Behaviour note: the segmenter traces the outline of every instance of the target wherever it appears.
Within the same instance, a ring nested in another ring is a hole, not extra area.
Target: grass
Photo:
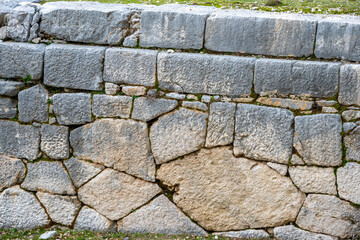
[[[106,3],[137,3],[158,5],[172,3],[213,6],[220,8],[241,8],[259,10],[281,12],[297,12],[304,13],[327,14],[349,14],[360,15],[360,0],[88,0],[91,1],[96,1]],[[44,3],[50,1],[62,1],[60,0],[47,0],[42,2]],[[64,1],[80,1],[78,0],[61,0]]]

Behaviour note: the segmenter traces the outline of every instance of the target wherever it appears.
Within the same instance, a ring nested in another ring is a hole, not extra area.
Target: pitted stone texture
[[[254,81],[255,87],[255,92],[261,95],[268,95],[277,94],[286,96],[294,94],[300,96],[325,97],[332,97],[336,95],[338,91],[338,84],[340,63],[319,62],[307,61],[286,60],[274,59],[260,59],[256,61],[255,68],[255,77]]]
[[[254,58],[242,58],[234,56],[227,56],[200,54],[182,53],[159,53],[158,58],[158,71],[159,87],[166,90],[190,93],[198,93],[215,94],[235,96],[250,95],[252,86],[253,75],[253,71],[255,60]]]
[[[131,109],[132,105],[132,99],[131,97],[123,96],[118,96],[98,95],[98,94],[93,96],[92,106],[92,110],[93,114],[97,117],[116,117],[129,118],[130,116]]]
[[[262,230],[245,230],[243,231],[235,231],[223,232],[213,233],[213,235],[217,235],[227,237],[245,239],[267,239],[270,237],[268,233],[266,231]]]
[[[304,162],[308,165],[331,166],[336,166],[341,165],[342,161],[341,144],[341,135],[342,127],[340,115],[330,114],[316,114],[318,115],[300,116],[295,117],[295,122],[294,147],[302,157]]]
[[[0,154],[3,154],[20,158],[24,158],[31,161],[37,158],[40,141],[40,136],[39,129],[29,125],[21,125],[16,122],[8,121],[0,121]]]
[[[19,183],[24,179],[25,175],[25,166],[21,160],[16,158],[9,157],[4,155],[0,155],[0,167],[1,171],[0,178],[0,192],[7,188],[11,187]]]
[[[335,182],[336,182],[334,170],[333,168],[322,168],[311,166],[298,166],[296,167],[290,167],[289,172],[290,176],[294,183],[302,192],[307,193],[320,193],[332,195],[336,195],[337,193]]]
[[[162,99],[151,98],[143,97],[139,97],[141,98],[136,98],[134,101],[134,105],[132,114],[131,118],[143,121],[149,121],[157,117],[173,110],[178,106],[178,102],[176,100]]]
[[[18,6],[13,9],[10,12],[7,18],[8,18],[7,29],[7,37],[16,41],[23,42],[31,41],[32,40],[31,31],[32,24],[32,20],[35,14],[36,9],[34,7],[27,5],[21,5],[23,6]]]
[[[270,162],[267,162],[267,165],[271,168],[275,170],[280,174],[284,176],[286,175],[288,171],[288,167],[287,165]]]
[[[278,56],[293,56],[297,57],[310,56],[313,52],[315,38],[316,24],[316,18],[312,17],[295,14],[286,14],[259,12],[255,12],[247,10],[239,10],[233,11],[218,11],[212,14],[207,20],[205,38],[205,47],[210,50],[222,52],[235,52],[255,54],[260,54]]]
[[[122,87],[122,92],[126,94],[124,95],[133,96],[141,96],[146,95],[146,88],[142,86],[126,86]]]
[[[115,48],[110,48],[106,50],[104,69],[104,82],[120,83],[149,86],[154,86],[155,84],[156,60],[158,51],[152,50],[137,49]]]
[[[334,196],[321,195],[315,194],[309,194],[307,197],[301,209],[297,218],[296,223],[300,228],[314,232],[326,234],[342,238],[349,238],[353,235],[359,234],[360,230],[360,209],[352,206],[348,202],[340,200],[340,199]]]
[[[288,226],[283,226],[274,228],[274,237],[279,240],[295,240],[293,239],[300,240],[337,240],[338,238],[322,234],[319,234],[310,232],[297,228],[292,225],[286,225]]]
[[[18,186],[14,186],[14,187],[4,190],[0,196],[0,228],[5,229],[11,229],[15,228],[22,229],[31,229],[40,227],[48,225],[50,222],[47,215],[45,211],[32,193],[27,192],[23,190]]]
[[[36,85],[36,86],[29,88],[19,92],[18,97],[19,120],[22,122],[34,122],[32,121],[44,122],[48,121],[48,94],[44,87],[40,85]]]
[[[264,164],[243,158],[234,158],[231,147],[219,147],[210,149],[202,149],[198,152],[188,155],[181,159],[162,165],[157,173],[157,178],[164,184],[175,190],[174,201],[181,209],[204,228],[210,231],[228,231],[234,229],[260,228],[280,225],[290,221],[294,221],[305,197],[292,183],[290,179],[279,174]]]
[[[338,99],[341,104],[346,105],[356,105],[360,106],[360,64],[354,65],[356,64],[349,64],[341,67],[340,74],[340,88],[339,97]]]
[[[3,98],[0,97],[0,118],[11,119],[15,117],[17,113],[17,102],[15,99]]]
[[[297,100],[291,99],[271,98],[267,98],[261,97],[256,100],[256,101],[262,104],[278,107],[286,108],[290,109],[299,110],[309,110],[313,108],[314,102],[310,101]]]
[[[0,95],[14,97],[12,96],[17,96],[17,95],[20,90],[24,85],[22,82],[10,81],[8,81],[0,79]]]
[[[357,163],[352,162],[348,162],[344,167],[338,168],[337,173],[337,180],[339,195],[342,198],[350,201],[357,204],[360,204],[360,177],[359,179],[360,173],[360,165]]]
[[[344,141],[346,149],[346,160],[351,161],[355,161],[360,162],[360,126],[358,126],[348,135],[344,137]]]
[[[44,206],[51,219],[55,222],[63,225],[70,226],[73,222],[82,204],[77,200],[77,197],[66,196],[54,195],[48,193],[39,192],[38,191],[36,195],[40,201]]]
[[[54,107],[54,113],[56,114],[57,120],[59,124],[68,125],[75,125],[84,124],[91,121],[91,95],[84,93],[66,93],[64,94],[55,94],[52,98],[53,103]]]
[[[118,220],[130,213],[134,209],[138,208],[146,203],[159,193],[162,191],[156,184],[147,182],[145,181],[117,171],[107,168],[97,176],[78,190],[79,199],[84,203],[95,209],[100,213],[112,220]]]
[[[182,107],[190,108],[193,109],[202,111],[206,111],[208,110],[208,106],[204,103],[197,101],[183,101],[182,103]]]
[[[42,76],[45,45],[39,44],[22,43],[8,42],[0,42],[0,56],[1,54],[0,63],[0,77],[7,78],[25,78],[29,75],[32,80],[39,80]]]
[[[109,220],[94,210],[86,206],[83,206],[76,220],[74,228],[78,230],[83,230],[99,232],[106,232],[113,231],[115,228],[114,223]]]
[[[185,234],[204,235],[208,234],[201,228],[194,223],[171,202],[163,195],[161,195],[152,201],[152,202],[126,217],[121,220],[117,222],[118,228],[116,229],[120,232],[141,233],[148,233],[148,232],[160,234]]]
[[[235,129],[234,152],[235,156],[244,156],[252,159],[269,161],[278,163],[287,164],[292,153],[292,143],[293,133],[292,126],[294,118],[293,114],[291,111],[283,109],[260,106],[245,104],[238,104],[235,117]],[[270,132],[272,136],[268,136]]]
[[[103,78],[102,74],[103,64],[103,60],[105,52],[105,48],[96,46],[72,45],[70,44],[52,44],[47,47],[45,53],[44,76],[44,84],[50,86],[86,90],[102,90],[103,86],[102,87]]]
[[[105,93],[109,95],[114,95],[118,93],[120,89],[120,86],[116,84],[110,83],[105,83]]]
[[[51,125],[43,124],[41,127],[41,146],[40,144],[41,151],[43,151],[49,158],[54,159],[64,159],[69,157],[69,143],[68,136],[69,132],[68,127],[62,126]]]
[[[120,171],[124,171],[127,173],[149,181],[155,181],[155,164],[150,152],[150,146],[148,136],[148,129],[146,124],[144,123],[131,120],[114,119],[100,119],[91,124],[86,125],[73,130],[70,134],[70,143],[76,155],[79,159],[90,160],[94,162],[102,164]]]
[[[204,146],[206,131],[206,121],[208,114],[183,108],[180,109],[159,118],[159,120],[152,125],[150,131],[150,137],[152,150],[157,164],[164,163],[176,158],[195,151]]]
[[[71,181],[68,175],[60,162],[39,161],[41,162],[29,163],[27,165],[27,173],[26,177],[24,181],[21,185],[22,188],[32,191],[43,191],[55,194],[60,194],[75,195],[76,193]]]
[[[236,105],[235,103],[225,103],[218,102],[210,104],[210,113],[209,117],[207,133],[206,142],[205,147],[212,147],[231,144],[233,142],[234,136],[235,115]]]
[[[80,160],[76,158],[73,157],[68,160],[64,161],[64,163],[66,167],[75,186],[78,188],[80,187],[103,170],[104,168],[102,165],[90,163],[85,161]]]
[[[342,115],[345,120],[348,121],[356,120],[356,119],[360,118],[360,111],[352,110],[347,110],[343,112]]]

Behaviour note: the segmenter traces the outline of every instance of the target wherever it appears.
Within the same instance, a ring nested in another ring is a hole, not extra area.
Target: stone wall
[[[172,5],[168,6],[118,5],[91,3],[22,4],[14,8],[0,8],[0,32],[4,41],[0,43],[0,228],[33,228],[58,224],[77,229],[96,231],[147,232],[172,234],[181,233],[204,235],[211,233],[236,237],[291,239],[349,239],[360,234],[360,68],[360,18],[351,16],[318,16],[222,10],[206,7]]]

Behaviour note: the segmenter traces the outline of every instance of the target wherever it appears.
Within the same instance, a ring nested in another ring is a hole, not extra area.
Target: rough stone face
[[[29,88],[19,92],[18,97],[19,120],[22,122],[34,122],[32,121],[44,122],[48,121],[48,94],[44,87],[40,85],[36,85],[36,86]]]
[[[0,96],[0,118],[2,118],[11,119],[15,117],[17,113],[17,109],[16,107],[17,105],[17,101],[13,99],[5,98],[1,98]]]
[[[297,155],[295,154],[293,154],[291,160],[291,165],[305,165],[304,161]]]
[[[348,134],[349,133],[357,127],[357,124],[353,122],[347,122],[343,123],[343,131],[346,133],[344,134]],[[345,141],[345,138],[344,139]],[[346,142],[345,143],[346,145]]]
[[[288,60],[272,59],[260,59],[256,61],[255,68],[255,78],[254,82],[255,86],[255,92],[261,95],[281,94],[285,96],[293,94],[301,96],[324,97],[333,97],[338,91],[338,84],[340,63],[321,62]]]
[[[360,127],[356,127],[350,134],[344,137],[344,141],[346,149],[346,160],[351,161],[356,161],[360,162]]]
[[[347,110],[343,112],[342,115],[345,120],[348,121],[356,120],[356,119],[360,118],[360,111],[352,110]]]
[[[54,107],[54,113],[56,114],[57,120],[59,124],[68,125],[75,125],[84,124],[91,121],[91,95],[86,93],[66,93],[64,94],[55,94],[52,98],[53,103]]]
[[[60,162],[39,161],[41,162],[29,163],[27,165],[28,172],[24,181],[21,185],[21,187],[31,191],[43,191],[55,194],[60,194],[75,195],[76,193],[74,188],[68,175]]]
[[[115,227],[113,223],[105,217],[100,214],[94,210],[86,206],[83,206],[76,220],[74,228],[79,230],[83,230],[99,232],[106,232],[113,231]]]
[[[286,175],[288,171],[288,167],[287,165],[279,164],[271,162],[267,162],[267,165],[271,168],[275,170],[280,174],[284,176]]]
[[[347,202],[333,196],[313,194],[309,194],[306,199],[303,206],[300,211],[296,221],[296,223],[300,228],[314,232],[327,234],[338,237],[345,238],[349,238],[353,235],[359,234],[360,228],[360,209],[352,206]]]
[[[345,166],[338,169],[337,172],[337,180],[339,195],[342,198],[350,201],[357,204],[360,204],[360,191],[359,187],[360,183],[360,165],[357,163],[352,162],[348,162]]]
[[[351,105],[355,104],[360,106],[360,64],[355,65],[355,64],[350,65],[350,64],[341,67],[340,74],[340,88],[339,97],[338,99],[341,104],[346,105]]]
[[[49,86],[88,90],[102,90],[103,76],[102,78],[103,60],[105,52],[105,47],[79,45],[63,44],[52,44],[47,47],[45,53],[44,76],[44,84]]]
[[[235,117],[236,118],[235,129],[234,152],[235,156],[244,156],[252,159],[263,160],[285,164],[287,164],[292,153],[292,143],[293,133],[292,126],[294,118],[292,111],[282,109],[246,104],[238,104]],[[268,136],[270,132],[272,136]]]
[[[155,181],[155,164],[150,152],[150,146],[148,136],[148,129],[146,123],[138,122],[132,120],[112,119],[100,119],[91,124],[86,125],[73,130],[70,134],[70,143],[77,157],[81,159],[88,160],[125,172],[149,181]]]
[[[40,136],[39,129],[29,125],[20,125],[19,123],[11,121],[0,121],[0,153],[7,155],[12,156],[19,158],[24,158],[31,161],[37,158],[40,140]]]
[[[303,116],[299,116],[295,117],[295,123],[294,146],[303,159],[305,163],[309,165],[330,166],[336,166],[341,165],[342,161],[341,144],[341,135],[342,127],[340,115],[330,114],[315,114],[317,115]]]
[[[214,235],[218,235],[226,237],[236,238],[245,239],[267,239],[270,237],[268,233],[266,231],[262,230],[246,230],[242,231],[235,231],[225,232],[213,233]]]
[[[156,184],[147,182],[145,181],[131,176],[108,168],[106,169],[93,179],[78,190],[79,199],[84,203],[95,209],[100,213],[112,220],[118,220],[128,214],[133,210],[145,204],[156,195],[162,191]]]
[[[126,86],[122,87],[122,92],[126,94],[124,95],[133,96],[141,96],[146,95],[146,88],[142,86]]]
[[[322,168],[311,166],[310,167],[306,166],[298,166],[296,167],[289,167],[289,173],[291,178],[296,186],[298,186],[301,191],[307,193],[320,193],[333,195],[337,194],[335,183],[336,182],[334,170],[333,168]]]
[[[105,55],[104,80],[106,82],[131,84],[135,85],[154,86],[155,84],[156,58],[159,51],[151,50],[137,49],[115,48],[108,48]]]
[[[234,135],[235,115],[236,103],[225,103],[217,102],[210,105],[210,113],[209,117],[207,133],[206,142],[205,147],[211,147],[230,144],[233,142]]]
[[[299,110],[309,110],[313,107],[314,103],[315,102],[310,101],[296,100],[291,99],[271,98],[265,98],[261,97],[256,100],[256,101],[262,104],[278,107],[286,108],[290,109]]]
[[[204,103],[197,101],[183,101],[182,103],[182,107],[190,108],[193,109],[202,111],[206,111],[208,110],[208,106]]]
[[[62,126],[51,125],[43,124],[41,127],[41,146],[40,144],[41,151],[43,151],[46,155],[52,159],[65,159],[69,157],[69,145],[68,136],[69,132],[68,127]]]
[[[178,102],[176,100],[162,99],[151,98],[143,97],[139,97],[141,98],[136,98],[134,101],[134,105],[132,114],[131,118],[143,121],[149,121],[157,117],[173,110],[178,106]]]
[[[198,152],[188,155],[181,159],[162,165],[157,173],[157,178],[164,184],[175,190],[174,201],[181,209],[204,228],[210,231],[226,231],[234,229],[262,228],[276,226],[294,221],[305,197],[292,183],[290,179],[279,174],[265,164],[243,158],[234,158],[231,147],[219,147],[210,149],[202,149]]]
[[[120,232],[145,233],[152,232],[150,233],[165,234],[183,234],[206,235],[207,233],[200,227],[195,224],[183,213],[171,202],[163,195],[161,195],[155,199],[149,204],[141,208],[135,212],[124,218],[117,223],[118,226],[117,230]]]
[[[8,38],[21,42],[31,41],[33,39],[29,38],[31,34],[32,20],[35,14],[36,9],[33,7],[25,5],[21,5],[23,6],[18,6],[13,9],[10,12],[7,18],[8,18],[7,29],[7,34]]]
[[[24,85],[22,82],[8,81],[0,79],[0,95],[14,97],[12,96],[16,96],[20,90]]]
[[[25,78],[29,75],[33,80],[37,80],[42,77],[43,63],[44,57],[45,45],[41,44],[18,43],[12,42],[0,42],[0,56],[1,54],[0,63],[0,77],[7,78]]]
[[[292,225],[286,225],[288,226],[283,226],[274,228],[274,236],[276,239],[283,240],[295,240],[293,239],[302,240],[336,240],[337,238],[330,236],[326,236],[328,235],[314,233],[302,230],[302,229],[297,228]]]
[[[92,106],[92,110],[93,114],[97,117],[116,117],[129,118],[132,105],[132,99],[131,97],[123,96],[118,96],[98,95],[94,95],[93,98]]]
[[[205,47],[210,50],[222,52],[235,52],[255,54],[260,54],[278,56],[293,56],[297,57],[310,56],[313,52],[315,37],[316,25],[316,21],[315,17],[304,16],[296,14],[286,14],[259,12],[254,12],[246,10],[238,10],[234,11],[218,11],[212,14],[207,20],[205,38]]]
[[[64,161],[64,163],[66,167],[75,186],[78,188],[102,171],[104,168],[102,165],[96,164],[91,163],[77,159],[73,157],[68,160]]]
[[[176,158],[200,149],[204,145],[206,132],[206,121],[208,114],[183,108],[180,109],[159,118],[159,120],[152,125],[150,131],[150,137],[152,150],[157,164],[164,163]]]
[[[9,156],[0,155],[0,173],[1,171],[0,178],[0,192],[7,188],[11,187],[21,182],[25,176],[25,166],[21,160],[20,159],[8,157]]]
[[[37,196],[40,201],[44,206],[46,208],[47,212],[52,220],[57,223],[64,225],[70,226],[73,222],[82,204],[77,200],[77,197],[54,195],[47,193],[37,192],[36,196]]]
[[[114,95],[119,92],[120,88],[120,86],[116,84],[110,83],[105,83],[105,93],[109,95]]]
[[[242,58],[234,56],[227,56],[183,53],[159,53],[158,58],[158,73],[159,87],[171,91],[191,93],[200,93],[226,95],[235,96],[250,95],[251,91],[253,76],[254,58]]]

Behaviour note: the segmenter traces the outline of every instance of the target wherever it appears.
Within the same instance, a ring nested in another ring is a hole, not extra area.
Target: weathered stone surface
[[[18,186],[14,186],[14,187],[4,190],[0,196],[0,228],[5,229],[11,229],[15,228],[22,229],[31,229],[48,225],[50,222],[47,215],[44,210],[36,199],[34,194],[27,192],[23,190]]]
[[[325,113],[337,113],[338,111],[336,108],[332,107],[322,107],[322,112]]]
[[[49,158],[54,159],[64,159],[69,157],[69,143],[68,136],[69,132],[68,127],[62,126],[51,125],[43,124],[41,127],[41,146],[40,144],[41,151],[43,151]]]
[[[360,209],[352,206],[347,202],[333,196],[313,194],[309,194],[306,199],[301,209],[297,218],[296,223],[300,228],[314,232],[327,234],[338,237],[345,238],[349,238],[353,235],[359,234],[360,230]]]
[[[278,56],[294,56],[299,57],[313,55],[314,40],[315,41],[316,21],[315,17],[306,16],[295,14],[257,12],[246,10],[239,10],[233,11],[218,11],[212,14],[207,20],[205,38],[205,46],[207,49],[221,52],[235,52],[255,54],[260,54]]]
[[[0,155],[0,192],[7,188],[11,187],[21,182],[25,176],[25,166],[21,160],[16,158],[9,157],[4,155]]]
[[[193,109],[202,111],[206,111],[208,110],[208,106],[204,103],[197,101],[183,101],[182,103],[182,107],[190,108]]]
[[[70,143],[75,153],[78,158],[92,161],[133,175],[149,181],[155,181],[155,164],[151,155],[148,136],[148,129],[146,123],[138,122],[132,120],[112,119],[100,119],[91,124],[86,125],[73,130],[70,134]]]
[[[206,121],[208,114],[183,108],[180,109],[159,118],[159,120],[152,125],[150,131],[150,136],[152,151],[154,155],[156,163],[159,164],[164,163],[183,155],[193,152],[204,146],[206,131]]]
[[[12,96],[16,96],[20,90],[24,85],[22,82],[8,81],[0,79],[0,95],[14,97]]]
[[[0,56],[1,54],[0,63],[0,77],[7,78],[25,78],[29,75],[33,80],[39,80],[42,76],[43,64],[45,45],[39,44],[22,43],[8,42],[0,42]]]
[[[213,233],[214,235],[218,235],[226,237],[236,238],[245,239],[267,239],[270,237],[268,233],[266,231],[262,230],[246,230],[242,231],[235,231],[225,232]]]
[[[307,193],[320,193],[333,195],[337,194],[335,183],[336,182],[334,170],[333,168],[322,168],[311,166],[298,166],[296,167],[289,167],[289,173],[291,178],[296,186],[298,186],[301,191]]]
[[[168,98],[179,100],[183,100],[187,97],[186,96],[185,94],[181,94],[174,92],[170,92],[172,93],[167,93],[165,96]]]
[[[284,176],[287,174],[288,170],[288,166],[283,164],[274,163],[272,162],[267,162],[267,165],[271,168],[275,170],[280,174]]]
[[[97,176],[78,190],[79,199],[84,203],[92,207],[111,220],[118,220],[128,214],[133,210],[145,204],[156,195],[162,191],[156,184],[147,182],[145,181],[117,171],[107,168]]]
[[[116,117],[129,118],[132,105],[132,99],[131,97],[123,96],[118,96],[98,95],[98,94],[93,96],[92,106],[92,110],[93,114],[97,117]]]
[[[321,62],[288,60],[276,59],[260,59],[256,61],[255,68],[255,78],[254,82],[255,86],[255,92],[261,95],[267,95],[278,94],[286,96],[293,94],[300,96],[325,97],[332,97],[336,95],[338,91],[338,84],[340,63]]]
[[[21,187],[31,191],[43,191],[55,194],[60,194],[75,195],[76,193],[74,188],[68,175],[60,162],[39,161],[41,162],[29,163],[27,165],[27,173],[26,177],[24,181],[21,185]]]
[[[104,67],[104,81],[106,82],[131,84],[135,85],[154,86],[155,84],[156,58],[159,51],[151,50],[137,49],[115,48],[108,48],[106,51]]]
[[[105,83],[105,93],[109,95],[114,95],[120,91],[120,86],[116,84],[112,83]]]
[[[282,109],[246,104],[238,104],[236,112],[235,129],[234,152],[235,156],[243,156],[258,160],[263,160],[285,164],[287,164],[292,153],[292,144],[293,133],[292,126],[294,118],[292,111]],[[270,132],[272,136],[268,136]]]
[[[206,142],[205,147],[211,147],[230,144],[233,142],[234,136],[235,115],[236,105],[235,103],[225,103],[218,102],[210,104],[210,113],[209,117],[207,133]]]
[[[44,87],[40,85],[36,85],[36,86],[29,88],[19,92],[18,97],[19,120],[22,122],[34,122],[32,121],[44,122],[48,121],[48,94]]]
[[[23,6],[18,6],[13,9],[10,12],[8,16],[7,33],[8,38],[21,42],[31,41],[32,39],[29,38],[31,34],[30,35],[32,24],[32,20],[35,14],[36,9],[34,7],[27,5],[21,5]]]
[[[360,181],[360,165],[357,163],[352,162],[348,162],[344,167],[338,168],[337,173],[337,180],[339,195],[342,198],[350,201],[357,204],[360,204],[360,187],[359,189]]]
[[[357,127],[357,124],[353,122],[346,122],[344,123],[343,124],[343,130],[345,134],[348,134],[349,133]]]
[[[358,126],[348,135],[344,137],[344,141],[346,149],[346,160],[351,161],[356,161],[360,162],[360,126]]]
[[[6,7],[13,8],[22,3],[23,2],[39,2],[42,0],[0,0],[0,6],[2,7]]]
[[[54,107],[54,113],[56,114],[57,120],[59,124],[68,125],[77,125],[86,123],[91,121],[91,95],[86,93],[65,93],[63,94],[55,94],[52,98],[53,103]]]
[[[126,86],[122,87],[122,92],[126,94],[124,95],[133,96],[141,96],[146,95],[146,88],[142,86]]]
[[[15,99],[3,98],[0,97],[0,118],[11,119],[15,117],[17,113],[17,107],[16,109],[17,103],[17,102]]]
[[[209,55],[205,54],[177,53],[159,53],[158,58],[158,73],[159,87],[166,90],[190,93],[200,93],[226,95],[235,96],[250,95],[251,91],[253,76],[253,71],[255,60],[254,58],[242,58],[234,56]]]
[[[304,161],[297,155],[295,154],[293,154],[291,160],[291,165],[305,165]]]
[[[297,110],[309,110],[313,107],[314,103],[315,102],[310,101],[296,100],[291,99],[271,98],[267,98],[261,97],[256,100],[256,101],[262,104],[267,105],[285,108]]]
[[[295,123],[294,146],[303,159],[305,163],[309,165],[330,166],[336,166],[341,165],[342,161],[341,144],[341,135],[342,127],[340,115],[330,114],[315,114],[317,115],[303,116],[299,116],[295,117]]]
[[[68,160],[64,161],[64,163],[67,169],[74,184],[77,188],[81,187],[84,184],[103,170],[104,168],[102,165],[90,163],[85,161],[80,160],[76,158],[73,157]]]
[[[194,223],[171,202],[163,195],[161,195],[148,204],[149,205],[144,206],[135,212],[117,222],[118,228],[116,229],[120,232],[145,233],[152,232],[150,233],[165,234],[187,234],[204,235],[208,234],[201,228]]]
[[[7,26],[3,26],[3,27],[0,27],[0,40],[5,40],[7,37]],[[1,17],[1,9],[0,11],[0,19]],[[0,21],[0,26],[1,26],[1,22]]]
[[[46,232],[40,235],[39,239],[49,239],[54,238],[58,235],[57,231],[46,231]]]
[[[156,177],[164,184],[168,186],[175,186],[174,202],[187,214],[204,228],[210,231],[226,231],[235,229],[260,228],[280,225],[290,221],[294,221],[305,197],[292,183],[290,179],[279,174],[264,164],[243,158],[235,158],[230,147],[220,147],[209,149],[202,149],[197,153],[189,154],[182,159],[161,165]]]
[[[55,222],[64,225],[70,226],[73,222],[82,204],[77,200],[77,197],[66,196],[54,195],[48,193],[39,192],[38,191],[36,195],[40,201],[44,206],[51,219]]]
[[[19,158],[24,158],[28,160],[34,160],[37,158],[40,141],[40,136],[39,129],[29,125],[20,125],[19,123],[11,121],[0,121],[0,153]]]
[[[317,102],[316,100],[316,104],[319,106],[324,107],[331,107],[337,104],[337,101],[333,100],[319,100]]]
[[[360,64],[355,65],[355,64],[350,65],[350,64],[346,65],[343,65],[340,70],[340,88],[339,95],[338,99],[341,104],[346,105],[359,105],[360,107]]]
[[[103,78],[102,74],[103,64],[103,60],[106,48],[97,46],[74,45],[68,44],[52,44],[47,47],[45,53],[44,76],[44,84],[49,86],[88,90],[102,90],[102,86]]]
[[[76,220],[74,228],[79,230],[83,230],[101,232],[107,232],[115,230],[115,225],[109,220],[94,210],[86,206],[83,206]]]
[[[141,98],[136,98],[134,101],[134,105],[132,114],[131,118],[143,121],[149,121],[157,117],[173,110],[178,106],[178,102],[176,100],[162,99],[151,98],[143,97],[139,97]]]
[[[360,111],[352,110],[347,110],[343,112],[342,115],[345,120],[350,121],[355,120],[359,118],[360,118]]]
[[[302,230],[292,225],[286,225],[288,226],[283,226],[274,228],[274,237],[279,240],[295,240],[293,239],[300,240],[336,240],[337,238],[330,236],[326,236],[328,235],[314,233]]]

